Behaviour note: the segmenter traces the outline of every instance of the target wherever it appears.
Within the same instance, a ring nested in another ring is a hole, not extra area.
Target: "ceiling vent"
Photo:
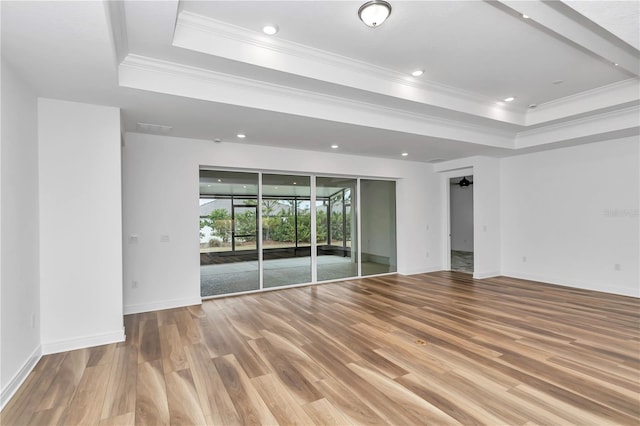
[[[154,134],[161,135],[166,135],[170,133],[173,127],[169,126],[161,125],[145,123],[137,123],[137,130],[144,133]]]

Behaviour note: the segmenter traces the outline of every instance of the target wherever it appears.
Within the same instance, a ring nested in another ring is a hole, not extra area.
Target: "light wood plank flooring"
[[[44,357],[0,416],[1,425],[54,424],[75,425],[176,424],[245,424],[397,424],[579,425],[640,424],[640,300],[507,278],[472,280],[469,275],[449,271],[405,277],[393,275],[207,301],[198,306],[126,316],[127,342]]]

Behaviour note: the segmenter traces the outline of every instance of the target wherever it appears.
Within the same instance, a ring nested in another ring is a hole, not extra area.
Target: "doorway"
[[[451,270],[466,273],[473,274],[474,268],[474,247],[473,206],[473,174],[468,176],[449,178],[450,206],[450,260]]]

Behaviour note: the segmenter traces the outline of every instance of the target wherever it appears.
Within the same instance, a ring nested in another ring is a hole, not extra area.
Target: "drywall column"
[[[485,157],[476,157],[473,165],[474,177],[474,278],[484,278],[501,275],[500,216],[500,159]]]
[[[121,160],[120,113],[118,108],[91,105],[48,99],[38,99],[40,239],[40,262],[42,341],[43,353],[50,353],[109,343],[123,340],[122,263]]]
[[[0,406],[4,405],[26,377],[40,357],[40,307],[38,231],[38,177],[37,100],[34,92],[3,59],[2,64],[1,116],[2,122],[0,158],[0,187],[1,221],[0,234],[1,290],[0,375],[1,391]]]

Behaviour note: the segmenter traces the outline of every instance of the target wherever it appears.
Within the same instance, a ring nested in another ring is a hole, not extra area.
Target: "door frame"
[[[445,226],[443,226],[442,243],[442,257],[443,261],[442,266],[442,270],[451,271],[451,236],[450,187],[450,178],[460,178],[467,176],[474,175],[473,167],[468,167],[440,173],[441,177],[441,183],[443,191],[443,195],[442,212]],[[475,236],[475,217],[476,213],[475,204],[475,191],[473,203],[474,207],[474,238]],[[474,255],[475,253],[475,237],[474,239]]]

